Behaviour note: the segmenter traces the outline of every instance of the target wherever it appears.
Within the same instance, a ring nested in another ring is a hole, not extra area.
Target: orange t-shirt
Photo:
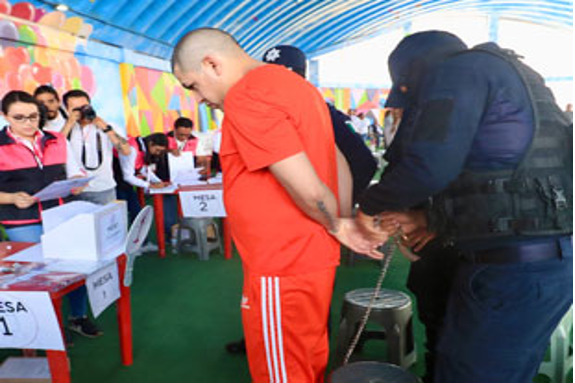
[[[321,179],[337,197],[337,169],[333,131],[328,109],[318,90],[298,75],[279,65],[265,65],[251,71],[229,90],[224,103],[225,114],[222,130],[222,142],[220,154],[224,178],[224,200],[234,241],[249,273],[264,275],[290,275],[310,272],[337,266],[339,262],[339,244],[323,227],[302,212],[269,170],[268,166],[304,151]]]

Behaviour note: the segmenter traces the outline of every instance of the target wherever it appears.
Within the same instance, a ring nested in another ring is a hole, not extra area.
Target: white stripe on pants
[[[279,277],[261,277],[261,296],[262,322],[267,364],[271,383],[288,383],[284,356],[283,340],[283,336],[281,324],[281,306]]]

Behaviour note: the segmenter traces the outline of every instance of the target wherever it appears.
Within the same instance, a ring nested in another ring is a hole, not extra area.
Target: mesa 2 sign
[[[179,193],[182,210],[184,217],[225,217],[226,213],[223,201],[223,194],[222,190],[204,190],[200,191],[188,191]]]
[[[64,350],[64,346],[60,327],[49,294],[45,292],[14,292],[0,291],[0,348],[36,349],[55,350]]]

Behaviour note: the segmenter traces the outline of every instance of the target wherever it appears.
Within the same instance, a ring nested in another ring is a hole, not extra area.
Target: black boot
[[[234,342],[227,343],[225,347],[227,352],[233,354],[246,354],[246,349],[245,340],[243,337],[241,340]]]

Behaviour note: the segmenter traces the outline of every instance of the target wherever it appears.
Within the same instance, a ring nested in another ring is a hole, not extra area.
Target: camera
[[[92,121],[93,120],[97,117],[97,115],[95,111],[92,107],[91,105],[84,105],[79,111],[81,115],[81,119],[86,120]]]

